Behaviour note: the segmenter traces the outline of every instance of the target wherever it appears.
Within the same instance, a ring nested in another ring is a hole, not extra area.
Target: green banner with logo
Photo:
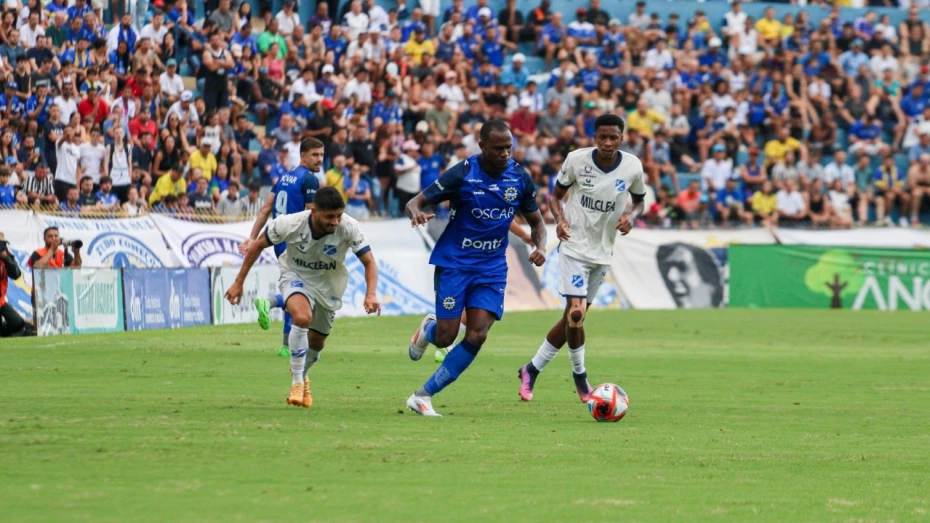
[[[930,251],[807,246],[757,245],[733,244],[729,250],[729,306],[736,307],[871,309],[876,310],[930,310]]]

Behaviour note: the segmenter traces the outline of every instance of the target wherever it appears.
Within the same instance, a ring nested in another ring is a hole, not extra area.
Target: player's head
[[[302,140],[300,146],[301,163],[310,170],[314,172],[319,171],[323,164],[324,148],[323,143],[315,138],[309,137]]]
[[[316,192],[313,202],[312,227],[316,230],[321,230],[328,234],[333,233],[341,222],[343,212],[345,208],[345,203],[340,193],[334,187],[323,187]]]
[[[491,167],[498,172],[502,172],[506,169],[512,154],[513,140],[511,132],[508,126],[502,120],[491,120],[481,126],[479,137],[479,146],[482,152],[483,163]]]
[[[659,246],[656,254],[659,269],[668,290],[679,308],[706,308],[721,306],[723,298],[723,289],[719,265],[711,254],[699,247],[683,243],[673,243]]]
[[[614,155],[617,151],[622,140],[625,124],[620,116],[608,113],[598,116],[595,120],[595,146],[602,155]]]

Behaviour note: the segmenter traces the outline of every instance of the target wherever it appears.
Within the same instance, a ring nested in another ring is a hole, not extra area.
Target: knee
[[[467,328],[465,339],[469,341],[473,345],[479,348],[483,345],[487,338],[488,332],[488,328]]]
[[[436,345],[439,347],[448,347],[454,342],[458,334],[458,327],[456,324],[454,327],[445,325],[443,321],[437,324],[436,337]]]
[[[585,305],[583,301],[578,301],[570,306],[567,316],[567,323],[570,328],[582,328],[585,317]]]

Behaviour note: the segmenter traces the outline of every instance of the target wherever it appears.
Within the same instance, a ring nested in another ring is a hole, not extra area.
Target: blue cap
[[[855,46],[863,46],[864,44],[863,40],[861,38],[857,38],[852,41],[852,45]]]
[[[712,152],[725,152],[726,150],[725,146],[722,144],[717,143],[719,144],[715,144],[712,148]]]

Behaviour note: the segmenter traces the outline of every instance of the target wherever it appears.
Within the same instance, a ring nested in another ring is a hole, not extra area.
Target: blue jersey
[[[422,193],[431,204],[450,201],[450,222],[436,243],[430,258],[430,264],[440,267],[507,275],[506,254],[509,227],[516,212],[531,213],[538,210],[535,186],[530,176],[524,168],[511,160],[503,174],[496,176],[483,172],[475,155],[449,169],[434,183]]]
[[[282,215],[293,214],[306,211],[306,204],[312,203],[316,192],[319,188],[319,181],[315,175],[301,164],[279,178],[273,189],[275,195],[272,218],[276,218]],[[274,246],[276,255],[280,256],[286,248],[286,243]]]

